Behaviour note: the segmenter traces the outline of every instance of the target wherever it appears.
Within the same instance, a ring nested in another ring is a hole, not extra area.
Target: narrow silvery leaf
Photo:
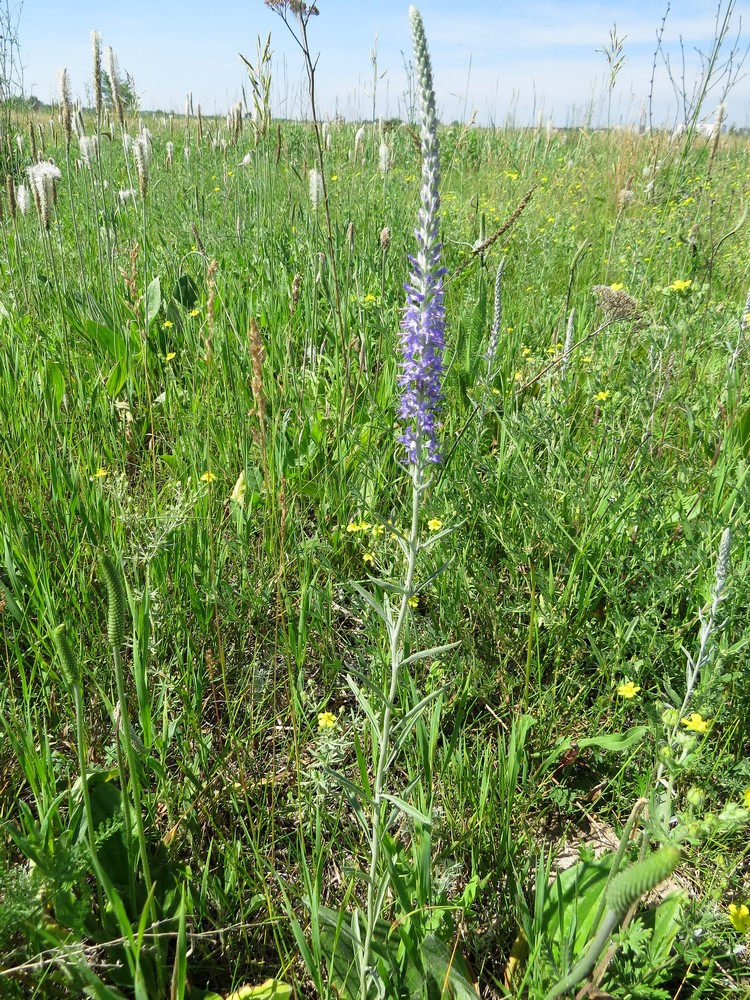
[[[391,802],[402,812],[423,825],[426,828],[431,828],[432,823],[431,818],[427,816],[415,807],[406,802],[400,797],[386,793],[382,797]]]
[[[355,682],[349,674],[346,679],[348,684],[354,695],[357,702],[364,712],[373,727],[375,734],[379,734],[380,726],[378,717],[361,688]]]
[[[354,582],[351,585],[354,589],[376,613],[383,621],[387,621],[385,611],[382,604],[366,590],[360,585]]]
[[[434,647],[414,653],[402,661],[402,666],[407,666],[412,663],[426,658],[439,656],[454,649],[462,643],[454,642],[438,647]]]
[[[339,772],[327,767],[323,767],[324,772],[332,778],[344,789],[358,800],[370,805],[372,804],[371,798],[367,795],[366,791],[358,786],[353,782]],[[369,822],[366,822],[366,829],[369,829]]]

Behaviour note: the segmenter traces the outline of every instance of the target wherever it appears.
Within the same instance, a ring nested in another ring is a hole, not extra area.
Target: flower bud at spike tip
[[[119,649],[122,645],[125,637],[125,617],[126,597],[122,573],[110,557],[104,556],[101,561],[100,567],[107,588],[108,606],[108,642],[111,647]]]

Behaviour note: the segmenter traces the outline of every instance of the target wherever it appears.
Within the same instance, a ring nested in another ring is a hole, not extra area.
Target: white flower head
[[[390,169],[391,163],[391,152],[386,142],[381,142],[379,149],[379,170],[382,175],[386,175]]]
[[[30,203],[30,196],[28,188],[23,183],[16,188],[16,199],[17,207],[23,215],[27,214]]]
[[[365,127],[363,124],[357,131],[355,135],[354,145],[353,158],[356,161],[359,150],[362,145],[364,139],[365,133]]]
[[[316,168],[311,168],[309,172],[309,191],[311,204],[313,209],[317,209],[321,198],[323,194],[323,183],[322,178],[319,172]]]

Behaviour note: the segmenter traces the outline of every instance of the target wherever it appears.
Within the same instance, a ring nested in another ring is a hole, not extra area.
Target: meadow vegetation
[[[438,430],[444,456],[419,494],[417,583],[403,588],[413,493],[398,421],[400,337],[424,164],[418,122],[278,122],[244,116],[138,116],[116,102],[79,109],[62,86],[59,108],[15,117],[0,224],[0,644],[0,996],[120,998],[241,996],[385,995],[550,997],[582,957],[606,909],[617,913],[617,940],[586,995],[631,998],[748,996],[750,745],[747,644],[750,411],[747,378],[750,145],[746,135],[440,126],[440,228],[445,312],[444,395]],[[375,883],[369,822],[385,710],[398,721],[386,786],[393,812],[380,820]],[[671,851],[667,867],[633,888],[610,875]],[[401,600],[405,607],[395,692],[386,612]],[[366,931],[375,974],[356,966]],[[368,886],[378,885],[380,907],[367,909]]]

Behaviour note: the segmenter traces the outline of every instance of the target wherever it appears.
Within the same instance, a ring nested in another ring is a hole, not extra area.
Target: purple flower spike
[[[438,241],[439,215],[439,163],[436,114],[431,65],[421,16],[413,5],[410,14],[419,92],[423,165],[422,170],[421,203],[416,230],[417,254],[410,258],[412,269],[406,286],[407,302],[401,325],[401,346],[403,358],[398,379],[401,390],[399,417],[408,422],[407,430],[398,439],[406,448],[408,462],[421,474],[428,463],[440,462],[442,458],[437,432],[437,418],[443,395],[442,390],[444,334],[444,312],[442,279],[445,271],[440,262],[441,245]]]

